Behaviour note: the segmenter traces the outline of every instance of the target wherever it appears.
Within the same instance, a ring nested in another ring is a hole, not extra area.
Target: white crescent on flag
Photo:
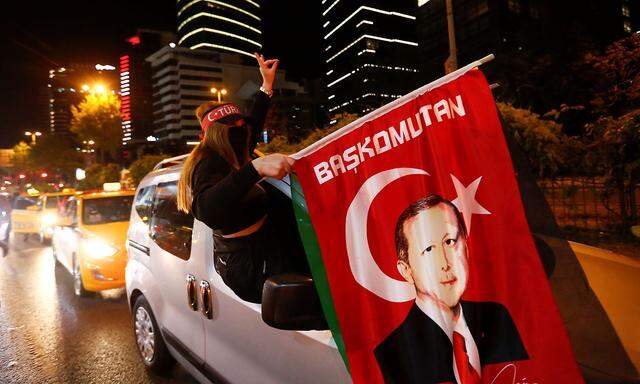
[[[393,302],[405,302],[415,298],[415,288],[413,284],[395,279],[389,276],[382,271],[374,259],[368,244],[367,225],[368,212],[374,199],[388,184],[405,176],[414,175],[429,175],[425,170],[411,168],[395,168],[378,173],[366,180],[359,190],[349,206],[346,217],[346,247],[351,271],[356,281],[362,286],[383,299]]]

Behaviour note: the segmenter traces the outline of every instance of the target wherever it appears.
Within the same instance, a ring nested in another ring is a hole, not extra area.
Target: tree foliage
[[[134,185],[137,185],[142,179],[147,174],[161,161],[168,157],[164,155],[144,155],[139,159],[133,162],[129,168],[129,175],[131,178]]]
[[[72,107],[72,113],[73,117],[72,122],[71,131],[77,135],[80,140],[85,141],[93,140],[95,142],[94,146],[100,158],[104,161],[106,153],[110,155],[113,160],[117,157],[117,152],[120,148],[122,135],[120,117],[120,102],[116,95],[109,93],[103,93],[101,94],[93,93],[87,95],[85,99],[76,107]]]
[[[37,165],[39,169],[43,169],[50,173],[54,173],[62,175],[67,179],[72,178],[76,168],[82,167],[83,161],[81,154],[75,148],[71,140],[62,136],[54,135],[45,135],[30,149],[29,156],[31,163]]]
[[[79,183],[79,187],[82,189],[97,189],[102,188],[103,184],[109,182],[116,182],[120,181],[120,170],[118,165],[113,163],[103,164],[99,164],[95,163],[85,169],[86,174],[86,178]]]
[[[13,147],[13,152],[12,161],[14,169],[18,172],[30,172],[34,170],[34,165],[30,158],[31,148],[26,142],[20,142]]]
[[[543,119],[537,114],[528,110],[514,107],[510,104],[498,102],[497,106],[507,127],[527,156],[532,167],[539,177],[547,177],[555,174],[570,162],[569,154],[580,150],[578,142],[562,133],[562,125],[550,120]]]
[[[358,118],[358,115],[345,113],[334,117],[338,120],[336,124],[332,126],[324,128],[319,128],[312,131],[300,141],[289,142],[285,136],[275,136],[268,144],[261,144],[257,149],[265,153],[282,153],[289,154],[297,152],[312,144],[333,132],[345,126],[354,121]]]
[[[596,172],[604,176],[605,186],[604,201],[609,201],[609,195],[617,192],[619,208],[623,225],[627,228],[638,221],[636,194],[637,187],[640,182],[640,108],[618,118],[610,117],[603,117],[587,126],[588,132],[592,139],[588,146],[587,161]]]
[[[591,103],[598,117],[609,116],[616,118],[637,108],[640,104],[640,34],[633,34],[629,37],[616,42],[609,46],[603,55],[587,55],[586,62],[595,70],[593,79],[594,93]]]

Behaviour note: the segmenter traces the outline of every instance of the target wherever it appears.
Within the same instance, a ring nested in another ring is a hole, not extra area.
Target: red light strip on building
[[[131,102],[130,93],[131,95],[130,81],[131,75],[129,71],[130,69],[130,59],[128,55],[120,56],[119,62],[120,64],[120,98],[121,104],[120,108],[122,132],[122,142],[125,146],[130,139],[131,141]]]

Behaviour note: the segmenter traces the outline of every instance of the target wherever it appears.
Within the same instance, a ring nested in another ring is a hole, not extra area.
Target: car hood
[[[92,237],[94,236],[110,244],[114,245],[120,249],[124,249],[129,223],[128,221],[124,222],[117,222],[105,224],[91,225],[86,225],[84,226],[86,234]]]

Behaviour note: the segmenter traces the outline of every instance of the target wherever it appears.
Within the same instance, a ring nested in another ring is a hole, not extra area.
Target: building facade
[[[253,58],[253,52],[261,51],[262,45],[262,25],[260,0],[177,0],[177,19],[178,45],[184,47],[195,49],[205,48],[222,52],[239,54],[248,58]]]
[[[165,45],[175,44],[175,35],[171,32],[140,29],[135,35],[127,39],[123,48],[119,61],[120,92],[123,158],[128,162],[136,159],[144,152],[149,143],[155,139],[153,135],[152,76],[150,63],[145,58]]]
[[[640,4],[638,1],[626,0],[622,0],[620,6],[621,23],[623,31],[628,34],[635,33],[640,33]]]
[[[418,47],[416,35],[416,10],[417,4],[415,0],[400,0],[391,2],[378,0],[364,1],[322,0],[322,20],[324,51],[326,70],[325,76],[327,99],[327,109],[330,115],[336,115],[345,112],[349,113],[364,114],[405,94],[419,86],[419,72],[417,63]]]
[[[233,102],[246,109],[250,106],[253,96],[258,90],[261,83],[261,77],[256,63],[244,65],[241,56],[236,54],[227,54],[212,50],[166,46],[146,58],[152,67],[153,96],[154,137],[158,140],[158,145],[170,153],[183,153],[190,146],[198,143],[200,132],[200,127],[195,114],[196,107],[207,101]],[[279,101],[279,95],[289,97],[306,94],[304,88],[295,82],[287,81],[285,71],[278,71],[275,84],[273,105],[287,108],[287,103]]]
[[[628,0],[569,0],[558,2],[547,0],[452,0],[458,65],[460,67],[489,54],[495,54],[495,60],[481,68],[490,82],[499,84],[496,94],[515,103],[543,113],[559,105],[573,87],[563,88],[563,81],[571,75],[571,65],[582,60],[587,52],[597,52],[618,39],[628,36],[634,9]],[[445,0],[420,1],[417,13],[418,33],[423,81],[427,82],[438,78],[445,74],[444,64],[449,55],[449,46]],[[546,87],[551,83],[555,83],[556,87]]]
[[[108,92],[117,92],[118,88],[115,66],[100,64],[70,64],[64,67],[50,69],[47,84],[49,100],[48,107],[48,129],[52,134],[69,135],[72,121],[71,106],[77,106],[84,98],[85,92],[98,90]]]

